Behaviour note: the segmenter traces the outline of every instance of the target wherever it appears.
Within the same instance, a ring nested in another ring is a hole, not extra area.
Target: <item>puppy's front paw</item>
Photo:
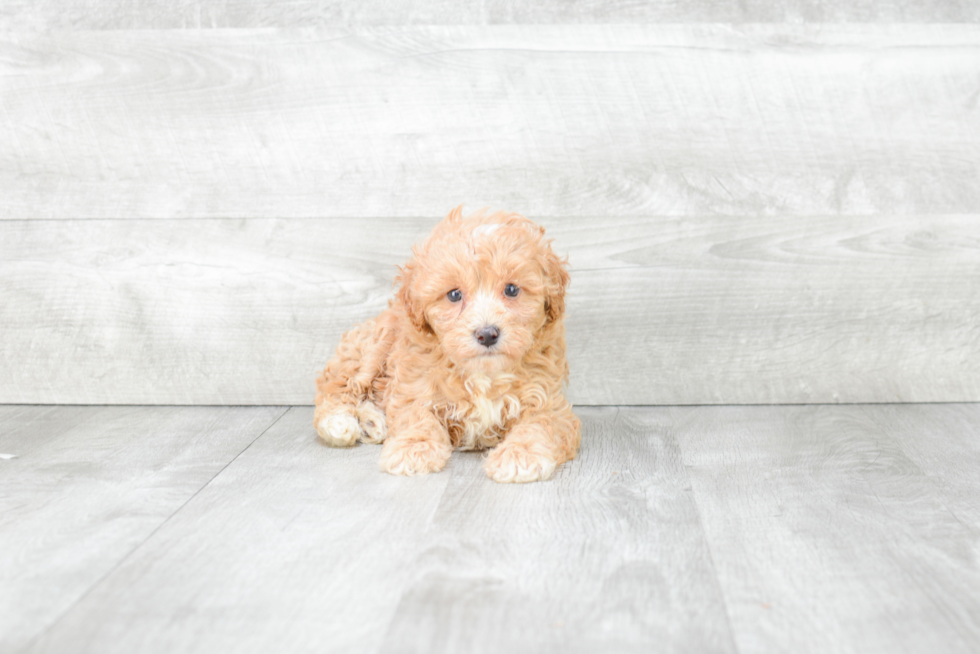
[[[371,401],[365,400],[359,404],[356,411],[356,415],[359,422],[362,433],[360,437],[361,442],[373,444],[380,443],[384,441],[387,435],[387,430],[385,413]]]
[[[409,476],[425,474],[442,470],[452,453],[452,446],[448,443],[448,438],[444,440],[423,435],[406,435],[386,440],[383,447],[380,462],[381,469],[391,474]]]
[[[349,447],[354,445],[357,439],[361,434],[361,428],[357,419],[353,414],[346,411],[342,410],[323,416],[316,424],[316,429],[321,439],[328,445],[332,447]]]
[[[490,450],[484,465],[484,469],[488,476],[496,482],[507,483],[521,483],[547,480],[554,474],[556,462],[548,447],[540,443],[521,441],[506,441]]]

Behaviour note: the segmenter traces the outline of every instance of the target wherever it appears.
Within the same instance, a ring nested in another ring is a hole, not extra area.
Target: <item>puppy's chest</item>
[[[495,446],[503,436],[510,425],[520,415],[520,401],[516,396],[509,394],[492,397],[477,393],[447,407],[446,416],[446,424],[454,448],[465,450],[483,449]]]

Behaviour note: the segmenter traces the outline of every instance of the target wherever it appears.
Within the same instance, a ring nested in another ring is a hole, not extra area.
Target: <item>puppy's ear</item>
[[[546,293],[545,306],[548,323],[555,322],[563,316],[565,308],[565,292],[570,280],[570,276],[567,267],[567,259],[560,259],[551,249],[548,245],[544,255],[544,267],[546,278]]]
[[[399,287],[397,297],[405,307],[407,313],[415,329],[420,332],[431,332],[431,328],[426,321],[424,313],[424,307],[412,291],[412,280],[417,268],[416,260],[412,259],[405,266],[400,268],[395,280]]]

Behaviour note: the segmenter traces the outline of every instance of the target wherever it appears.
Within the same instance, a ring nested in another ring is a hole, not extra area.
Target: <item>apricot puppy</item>
[[[346,447],[359,442],[383,444],[379,466],[391,474],[416,475],[442,470],[454,449],[469,450],[490,449],[483,468],[497,482],[528,482],[549,479],[560,464],[575,457],[580,441],[580,425],[562,391],[568,374],[563,318],[565,290],[570,278],[564,262],[554,254],[542,228],[516,213],[477,213],[464,218],[458,207],[440,223],[396,277],[397,293],[385,312],[347,332],[323,372],[318,376],[314,424],[321,439],[329,446]]]

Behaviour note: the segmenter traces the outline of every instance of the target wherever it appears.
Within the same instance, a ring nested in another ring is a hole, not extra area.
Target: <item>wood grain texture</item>
[[[658,0],[650,3],[625,0],[554,0],[530,3],[513,0],[483,0],[464,2],[429,0],[406,3],[389,0],[280,0],[260,3],[243,0],[100,0],[7,0],[0,8],[0,29],[138,29],[278,27],[307,27],[312,25],[507,24],[682,22],[883,22],[980,22],[980,8],[967,0],[922,0],[914,3],[900,0],[796,0],[776,3],[769,0]]]
[[[945,430],[930,439],[924,421],[902,435],[883,430],[864,407],[747,407],[683,408],[670,410],[725,599],[739,652],[976,652],[980,646],[980,562],[977,557],[980,526],[952,513],[944,502],[943,478],[928,476],[902,449],[913,440],[934,459],[952,462],[957,453],[946,444],[975,440],[976,423],[953,419],[967,432],[953,433]],[[895,406],[874,411],[902,416],[908,408]],[[960,409],[935,408],[933,414],[958,413]]]
[[[309,408],[291,411],[38,641],[27,652],[190,652],[241,651],[247,652],[498,651],[646,651],[654,644],[664,651],[733,652],[722,603],[676,446],[660,420],[609,410],[587,410],[585,442],[580,459],[562,469],[554,483],[503,487],[486,480],[477,454],[456,454],[446,472],[422,478],[395,478],[377,471],[377,446],[332,451],[314,442]]]
[[[897,408],[891,405],[870,407],[864,409],[881,431],[887,433],[901,448],[903,453],[931,478],[939,490],[939,497],[948,510],[963,523],[975,529],[980,543],[980,477],[977,473],[980,467],[980,404],[961,405],[915,405]]]
[[[363,446],[341,451],[318,444],[312,425],[312,408],[292,409],[145,544],[93,590],[27,651],[32,652],[271,652],[376,652],[412,570],[405,565],[416,559],[425,532],[449,482],[449,474],[412,478],[392,477],[378,470],[379,447]]]
[[[577,411],[583,421],[583,443],[579,458],[561,468],[553,482],[521,486],[500,486],[486,478],[479,453],[456,454],[451,479],[418,559],[406,563],[414,579],[403,595],[385,639],[381,652],[734,652],[725,610],[677,444],[663,412],[590,408]]]
[[[0,452],[18,455],[0,464],[0,652],[18,652],[82,599],[95,584],[122,562],[285,411],[277,408],[0,407]]]
[[[967,401],[980,399],[980,216],[785,217],[609,218],[542,218],[558,252],[569,254],[572,272],[567,321],[571,371],[570,397],[579,404],[652,404]],[[331,355],[342,332],[382,310],[390,296],[395,267],[406,260],[413,242],[430,231],[430,219],[113,221],[0,221],[0,367],[10,372],[0,379],[0,401],[34,403],[250,404],[304,404],[312,401],[313,377]]]
[[[311,427],[312,408],[292,408],[239,455],[245,432],[279,416],[283,409],[46,407],[0,407],[0,449],[21,455],[0,464],[0,640],[3,651],[30,653],[311,652],[843,652],[976,652],[980,646],[980,523],[977,519],[976,438],[980,405],[578,408],[585,429],[580,457],[561,468],[553,482],[504,487],[486,481],[477,453],[455,453],[445,472],[421,478],[397,478],[378,472],[376,445],[337,450],[319,445]],[[106,535],[155,520],[118,561],[103,566],[113,548]]]
[[[267,30],[7,32],[0,45],[0,219],[426,216],[459,202],[503,207],[538,216],[935,214],[980,212],[977,111],[980,64],[980,25],[799,26],[617,25],[451,26]]]

